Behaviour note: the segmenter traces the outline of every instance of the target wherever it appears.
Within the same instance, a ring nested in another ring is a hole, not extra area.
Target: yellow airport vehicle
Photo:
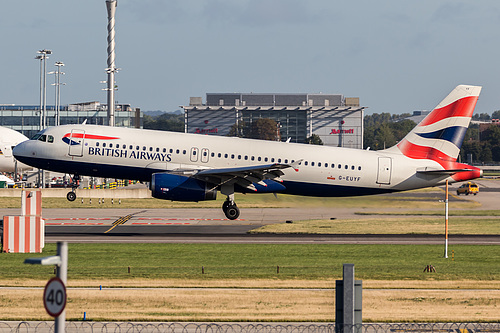
[[[479,189],[478,185],[472,182],[468,182],[463,184],[457,189],[457,195],[463,194],[467,195],[472,194],[476,195],[479,193]]]

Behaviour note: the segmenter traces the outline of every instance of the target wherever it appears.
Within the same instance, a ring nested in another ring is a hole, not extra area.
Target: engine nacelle
[[[151,186],[152,195],[154,198],[178,201],[193,201],[216,200],[217,188],[211,184],[192,178],[184,176],[165,173],[156,173],[152,175]]]

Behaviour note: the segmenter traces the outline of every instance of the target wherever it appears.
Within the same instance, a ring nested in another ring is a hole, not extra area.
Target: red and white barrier
[[[21,206],[22,216],[3,216],[3,252],[12,253],[41,253],[45,242],[45,223],[41,216],[42,204],[42,193],[39,189],[27,191],[23,190],[21,193]]]
[[[44,222],[40,216],[4,216],[3,223],[3,251],[9,253],[41,253],[44,246],[44,235],[45,231]]]
[[[20,193],[22,193],[21,209],[22,210],[21,215],[32,216],[30,215],[37,216],[42,216],[42,193],[39,188],[33,190],[24,190]]]

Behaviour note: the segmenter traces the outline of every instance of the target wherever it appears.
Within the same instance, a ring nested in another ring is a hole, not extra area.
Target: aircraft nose
[[[13,148],[12,152],[15,158],[17,159],[24,157],[31,156],[27,154],[28,149],[27,148],[28,144],[29,146],[29,141],[25,141],[25,142],[20,143]]]

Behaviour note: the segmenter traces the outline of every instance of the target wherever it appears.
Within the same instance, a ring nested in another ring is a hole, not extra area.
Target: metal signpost
[[[24,263],[29,264],[54,265],[57,267],[56,273],[56,277],[49,280],[45,288],[43,299],[45,308],[50,316],[55,317],[55,333],[61,333],[65,332],[65,319],[66,291],[68,258],[68,249],[67,242],[57,242],[57,254],[58,255],[40,258],[29,258],[24,261]]]

